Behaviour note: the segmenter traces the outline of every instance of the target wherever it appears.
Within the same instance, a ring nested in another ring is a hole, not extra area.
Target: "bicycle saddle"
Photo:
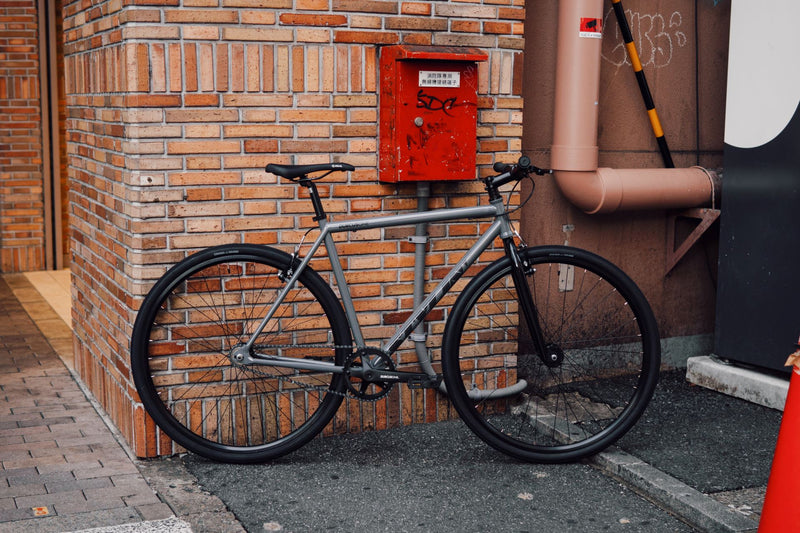
[[[305,176],[309,173],[323,171],[328,171],[328,173],[335,171],[351,171],[356,170],[354,166],[344,163],[326,163],[324,164],[296,165],[286,165],[268,164],[265,169],[268,172],[285,178],[291,180],[296,180]]]

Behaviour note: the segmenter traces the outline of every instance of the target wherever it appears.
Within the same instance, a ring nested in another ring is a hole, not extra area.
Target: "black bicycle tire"
[[[612,424],[595,435],[578,443],[547,446],[526,444],[505,434],[487,421],[469,397],[463,380],[459,352],[462,330],[468,315],[477,301],[490,285],[510,271],[511,263],[507,257],[500,258],[478,273],[465,288],[454,305],[446,324],[443,342],[442,359],[444,378],[451,401],[462,419],[475,434],[491,446],[508,455],[525,461],[551,463],[571,462],[596,454],[614,443],[632,427],[642,414],[650,400],[657,384],[660,361],[660,342],[657,324],[649,304],[639,288],[622,270],[601,257],[581,249],[561,246],[525,248],[520,253],[523,262],[533,268],[538,264],[549,262],[565,263],[587,268],[599,274],[616,288],[628,303],[639,324],[642,338],[642,371],[630,403]]]
[[[162,276],[152,288],[144,300],[137,315],[131,338],[131,368],[135,385],[145,409],[159,428],[180,445],[193,452],[212,460],[233,463],[251,463],[264,462],[290,453],[303,445],[320,433],[334,416],[343,399],[346,388],[342,375],[332,375],[330,389],[334,392],[328,392],[313,415],[299,428],[276,441],[258,446],[232,446],[211,441],[198,436],[176,419],[159,398],[148,365],[148,347],[153,321],[162,302],[179,283],[201,269],[226,262],[238,260],[252,260],[285,271],[292,263],[291,256],[274,248],[258,245],[233,244],[212,247],[196,253],[175,265]],[[330,323],[335,344],[345,348],[352,344],[350,331],[341,304],[329,286],[309,265],[297,280],[310,291],[321,305]],[[346,349],[336,348],[336,364],[343,364]]]

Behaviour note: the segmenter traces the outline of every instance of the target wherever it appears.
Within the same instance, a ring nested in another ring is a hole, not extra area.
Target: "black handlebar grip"
[[[493,166],[493,170],[496,172],[501,173],[510,170],[510,166],[508,164],[500,162],[496,162]]]

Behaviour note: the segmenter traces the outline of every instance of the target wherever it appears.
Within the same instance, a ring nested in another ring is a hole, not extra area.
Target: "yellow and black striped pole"
[[[672,160],[671,155],[653,100],[632,35],[628,21],[623,8],[621,0],[612,0],[614,10],[623,38],[628,55],[632,64],[639,87],[644,101],[651,124],[665,167],[670,168],[674,168],[674,164]]]

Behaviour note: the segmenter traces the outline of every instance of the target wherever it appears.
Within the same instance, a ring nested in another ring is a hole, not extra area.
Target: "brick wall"
[[[412,44],[480,47],[490,58],[479,66],[478,164],[483,175],[496,160],[511,160],[519,154],[522,130],[521,58],[524,9],[521,0],[482,2],[402,2],[378,0],[141,0],[135,3],[112,0],[104,2],[64,2],[69,175],[73,182],[70,204],[75,291],[76,365],[85,381],[140,456],[171,451],[140,407],[130,376],[128,344],[135,313],[150,286],[172,264],[199,248],[215,244],[241,242],[264,243],[290,250],[312,223],[310,204],[299,189],[263,172],[265,163],[345,161],[358,167],[354,173],[329,177],[321,185],[328,213],[360,216],[416,210],[415,186],[378,184],[378,60],[381,45]],[[340,243],[368,340],[386,338],[411,304],[413,249],[406,239],[413,227],[353,233]],[[410,391],[402,385],[381,402],[344,404],[335,422],[335,431],[352,431],[436,420],[452,416],[447,401],[433,392]],[[478,223],[433,227],[427,275],[434,282],[472,240]],[[432,207],[475,205],[480,188],[477,181],[433,186]],[[435,321],[427,344],[437,357],[443,325]],[[412,359],[407,348],[397,358],[401,366]],[[324,270],[324,258],[314,266]]]
[[[42,269],[44,265],[43,247],[44,239],[41,115],[39,88],[38,25],[35,0],[7,0],[0,3],[0,273]]]

